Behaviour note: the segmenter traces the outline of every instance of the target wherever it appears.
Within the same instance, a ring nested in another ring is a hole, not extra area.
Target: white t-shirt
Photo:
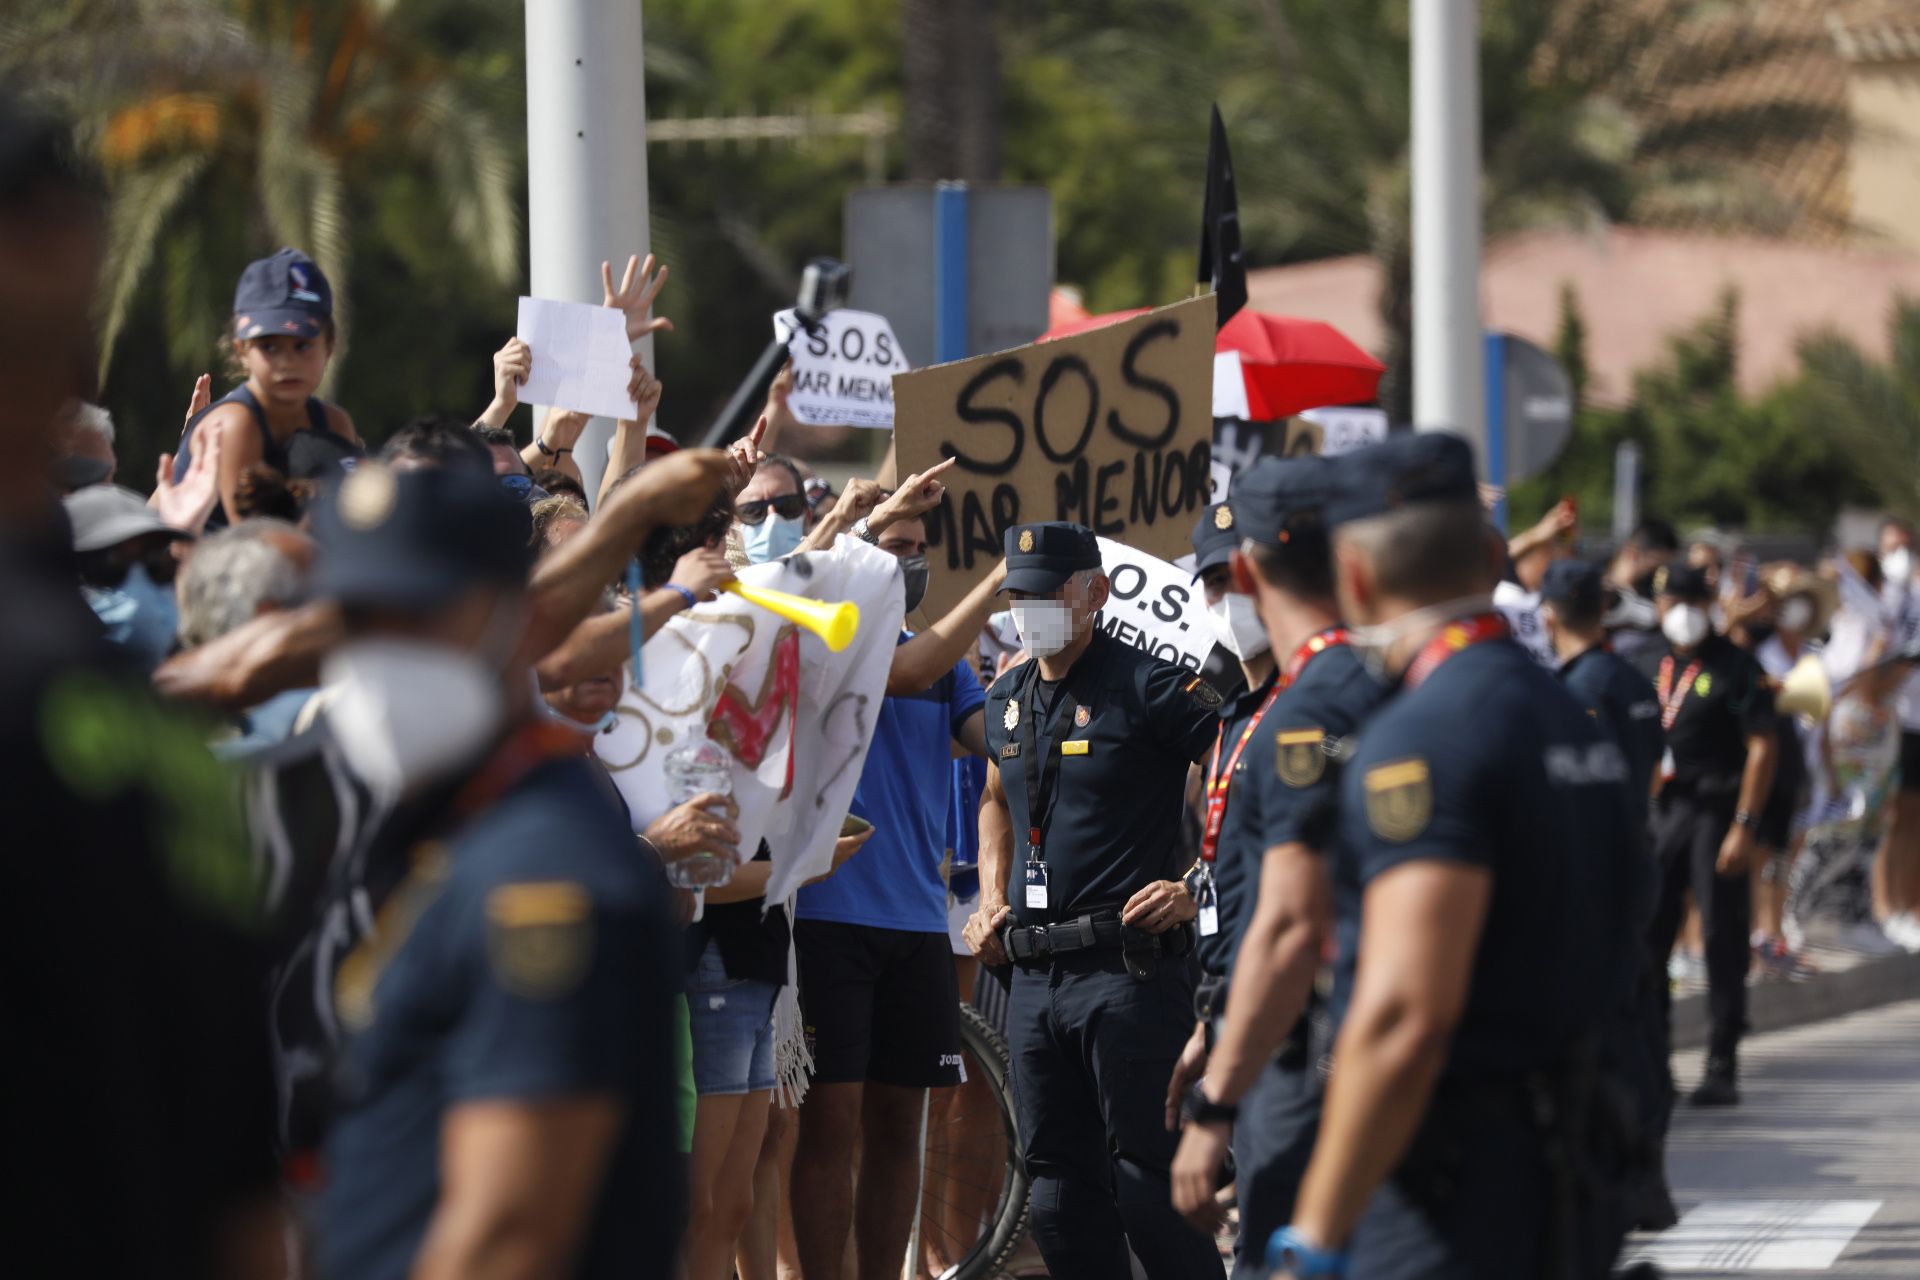
[[[1495,586],[1492,596],[1493,607],[1505,617],[1512,629],[1514,637],[1540,665],[1551,671],[1557,669],[1558,661],[1539,614],[1540,599],[1537,593],[1529,592],[1515,583],[1503,581]]]

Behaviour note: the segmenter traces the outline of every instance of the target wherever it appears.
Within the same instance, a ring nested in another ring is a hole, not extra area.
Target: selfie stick
[[[698,442],[701,448],[721,448],[744,435],[752,428],[764,404],[768,390],[786,360],[792,335],[777,334],[764,349],[723,410]],[[825,315],[844,305],[850,270],[846,265],[832,258],[814,257],[803,270],[795,312],[804,329],[811,332]]]

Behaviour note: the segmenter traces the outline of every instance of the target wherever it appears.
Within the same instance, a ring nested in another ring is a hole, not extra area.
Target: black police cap
[[[1264,457],[1235,478],[1230,497],[1239,534],[1260,544],[1277,547],[1286,541],[1284,535],[1289,523],[1304,517],[1318,517],[1330,496],[1331,460],[1313,456],[1290,458]]]
[[[1460,436],[1438,431],[1394,435],[1381,443],[1333,458],[1331,492],[1322,511],[1329,527],[1369,518],[1420,504],[1478,504],[1478,488],[1472,447]]]
[[[1692,565],[1674,564],[1659,568],[1654,573],[1652,585],[1654,594],[1691,602],[1707,602],[1713,600],[1714,592],[1705,570]]]
[[[1072,522],[1044,522],[1010,527],[1005,533],[1004,544],[1009,573],[1001,589],[1039,595],[1055,592],[1074,572],[1102,566],[1097,540],[1091,529]]]
[[[318,506],[314,526],[320,550],[314,593],[341,603],[429,613],[475,585],[523,586],[534,559],[529,512],[488,473],[474,466],[457,465],[398,472],[379,462],[363,461]]]
[[[333,312],[333,296],[328,280],[307,254],[285,247],[270,257],[252,262],[243,271],[234,296],[233,340],[237,341],[280,335],[308,339],[320,337]]]
[[[1577,614],[1602,610],[1604,605],[1605,589],[1600,566],[1586,561],[1562,559],[1547,566],[1540,590],[1541,600],[1563,607]]]
[[[1231,504],[1225,502],[1208,505],[1202,511],[1191,534],[1191,541],[1195,557],[1195,580],[1206,570],[1227,564],[1233,550],[1239,546],[1240,536]]]

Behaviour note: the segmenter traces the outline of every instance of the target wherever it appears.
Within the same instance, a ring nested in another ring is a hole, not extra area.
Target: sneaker
[[[1690,1096],[1691,1104],[1698,1107],[1719,1107],[1738,1105],[1740,1098],[1736,1081],[1736,1067],[1730,1059],[1709,1059],[1701,1082]]]
[[[1831,943],[1835,948],[1867,956],[1883,956],[1897,954],[1909,948],[1894,933],[1899,917],[1891,917],[1885,926],[1876,924],[1871,920],[1861,920],[1837,931]]]
[[[1882,935],[1897,947],[1910,951],[1920,951],[1920,920],[1910,913],[1902,912],[1890,916],[1878,927]]]

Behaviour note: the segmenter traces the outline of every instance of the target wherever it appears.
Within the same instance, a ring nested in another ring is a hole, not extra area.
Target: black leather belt
[[[1192,946],[1192,928],[1184,924],[1159,934],[1151,934],[1122,923],[1117,910],[1098,910],[1050,925],[1006,927],[1003,943],[1009,957],[1017,964],[1033,966],[1045,965],[1055,956],[1098,950],[1121,950],[1126,957],[1129,970],[1142,979],[1152,976],[1154,966],[1150,963],[1162,957],[1176,958],[1188,955]]]

